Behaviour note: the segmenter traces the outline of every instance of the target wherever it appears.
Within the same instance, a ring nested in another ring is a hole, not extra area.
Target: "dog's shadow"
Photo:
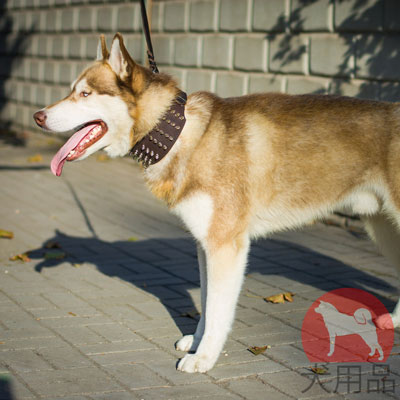
[[[39,273],[45,269],[70,264],[71,268],[84,264],[93,265],[104,275],[120,279],[146,291],[160,300],[182,334],[192,333],[195,324],[199,317],[198,313],[199,295],[198,290],[193,302],[193,294],[199,286],[199,276],[195,242],[189,238],[169,239],[152,239],[137,241],[122,241],[108,242],[95,237],[90,238],[68,235],[56,230],[54,237],[45,241],[41,247],[29,252],[30,258],[40,260],[34,269]],[[302,271],[298,264],[295,269],[285,267],[290,259],[298,261],[308,267],[328,272],[334,270],[340,271],[336,277],[340,286],[364,288],[367,281],[368,291],[378,297],[391,312],[395,304],[386,294],[394,293],[397,289],[386,281],[354,268],[339,261],[298,245],[280,240],[264,239],[253,244],[247,273],[274,284],[274,279],[287,278],[296,284],[304,284],[324,292],[337,287],[332,276],[325,280],[324,273],[316,283],[309,268]]]

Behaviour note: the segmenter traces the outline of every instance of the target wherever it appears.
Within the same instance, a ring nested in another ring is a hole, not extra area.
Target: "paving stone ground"
[[[55,178],[49,171],[49,161],[59,145],[53,138],[33,135],[26,146],[16,146],[0,137],[0,228],[14,231],[14,240],[0,239],[0,399],[96,400],[105,399],[291,399],[295,398],[326,399],[383,399],[398,398],[400,394],[399,332],[395,333],[394,355],[389,358],[390,374],[386,379],[394,384],[383,391],[384,380],[374,377],[372,363],[360,363],[361,377],[358,385],[338,384],[338,364],[328,364],[330,375],[320,379],[323,387],[308,370],[311,365],[302,349],[301,330],[303,317],[314,300],[331,289],[342,287],[362,288],[377,296],[391,310],[394,306],[397,294],[395,272],[362,234],[355,234],[339,228],[317,224],[299,231],[280,234],[253,244],[246,281],[240,298],[233,330],[216,367],[205,374],[186,374],[176,371],[176,361],[185,354],[174,350],[174,343],[182,335],[194,331],[197,316],[191,317],[194,310],[199,310],[200,294],[194,242],[177,221],[144,187],[138,167],[129,158],[102,162],[95,156],[82,162],[66,165],[62,178]],[[260,296],[269,296],[284,291],[296,292],[294,302],[277,305],[266,303]],[[266,353],[255,357],[247,350],[248,346],[271,345]],[[26,263],[9,261],[10,256],[28,251],[32,260]],[[64,251],[67,257],[60,259],[45,259],[44,254],[50,251]],[[41,153],[43,160],[37,163],[28,162],[28,157]],[[46,249],[46,243],[59,243],[62,249]]]

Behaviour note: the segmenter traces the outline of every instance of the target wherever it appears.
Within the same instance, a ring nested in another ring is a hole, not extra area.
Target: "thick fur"
[[[223,99],[208,92],[198,92],[189,96],[185,112],[187,122],[177,143],[163,160],[143,171],[148,186],[155,196],[164,201],[182,219],[198,242],[203,312],[195,335],[184,336],[177,344],[177,349],[197,351],[180,360],[178,369],[187,372],[205,372],[214,366],[233,322],[235,307],[243,279],[250,239],[282,230],[301,226],[342,207],[353,209],[365,217],[372,236],[399,268],[398,240],[379,239],[395,233],[398,238],[400,222],[400,106],[396,104],[343,97],[314,95],[259,94]],[[47,130],[66,131],[84,122],[99,118],[105,121],[109,129],[106,135],[86,151],[86,156],[102,148],[112,156],[122,156],[157,123],[178,92],[178,87],[172,78],[163,74],[153,74],[133,61],[126,50],[121,36],[116,34],[109,55],[103,38],[99,44],[98,60],[83,72],[73,85],[71,93],[66,99],[42,110],[47,114]],[[400,309],[393,318],[396,325],[400,322]],[[79,95],[82,91],[91,92],[86,98]]]

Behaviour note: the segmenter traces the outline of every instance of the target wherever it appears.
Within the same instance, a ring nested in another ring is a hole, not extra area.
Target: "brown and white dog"
[[[167,203],[170,209],[182,219],[197,241],[203,311],[195,333],[181,338],[175,346],[181,351],[196,351],[181,358],[178,370],[189,372],[205,372],[214,366],[223,347],[233,322],[235,307],[243,280],[250,239],[282,230],[298,227],[345,206],[363,216],[369,233],[396,267],[400,267],[400,108],[398,104],[322,95],[255,94],[241,97],[224,99],[207,92],[198,92],[189,96],[185,110],[186,124],[175,145],[161,161],[143,170],[145,179],[153,194]],[[176,83],[169,75],[152,73],[132,60],[125,47],[121,35],[116,34],[109,54],[103,36],[100,40],[97,60],[81,74],[72,85],[71,93],[64,99],[37,112],[34,120],[44,129],[56,132],[77,131],[52,160],[52,171],[59,176],[65,161],[82,160],[102,148],[112,157],[123,156],[158,123],[179,91]],[[381,327],[390,326],[390,315],[385,315],[377,322]],[[400,310],[398,306],[392,316],[395,327],[400,325]]]

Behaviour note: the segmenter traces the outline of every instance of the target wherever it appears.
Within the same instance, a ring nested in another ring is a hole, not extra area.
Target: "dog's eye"
[[[81,98],[82,97],[87,97],[91,94],[90,93],[83,91],[80,93]]]

